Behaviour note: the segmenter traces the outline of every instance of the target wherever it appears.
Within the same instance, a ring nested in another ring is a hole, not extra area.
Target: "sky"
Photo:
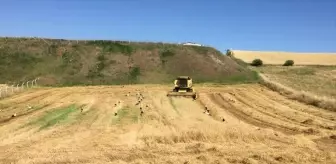
[[[73,39],[94,39],[166,42],[194,42],[214,47],[224,52],[227,48],[242,50],[284,51],[301,52],[336,52],[336,0],[0,0],[0,36],[34,37]]]

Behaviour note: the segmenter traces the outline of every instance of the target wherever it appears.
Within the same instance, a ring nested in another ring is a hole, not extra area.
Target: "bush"
[[[138,78],[141,74],[140,71],[140,67],[135,67],[131,68],[131,69],[129,73],[129,82],[134,83],[136,83],[138,79]]]
[[[172,51],[170,50],[163,50],[160,54],[161,59],[173,56],[176,54]]]
[[[285,66],[293,66],[294,65],[294,61],[292,60],[289,60],[285,61],[286,62],[282,65]]]
[[[129,45],[121,44],[123,43],[112,41],[108,41],[99,40],[95,41],[90,41],[86,44],[93,45],[94,45],[102,47],[104,52],[119,53],[121,53],[128,56],[132,55],[132,54],[135,50]]]
[[[260,59],[254,59],[251,64],[253,66],[262,66],[263,64],[262,60]]]
[[[163,65],[167,62],[167,58],[171,57],[175,55],[174,51],[166,49],[164,51],[163,49],[160,53],[160,58]]]

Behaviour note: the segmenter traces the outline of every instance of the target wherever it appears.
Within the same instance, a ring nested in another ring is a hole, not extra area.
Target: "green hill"
[[[52,39],[5,38],[0,38],[0,83],[15,83],[40,77],[40,84],[49,85],[87,85],[143,83],[171,83],[176,76],[183,75],[188,75],[192,77],[196,83],[207,82],[235,83],[240,82],[253,82],[257,80],[257,74],[249,70],[244,66],[238,64],[230,58],[213,48],[209,47],[185,46],[180,45],[156,43],[133,43],[117,41],[83,41]]]

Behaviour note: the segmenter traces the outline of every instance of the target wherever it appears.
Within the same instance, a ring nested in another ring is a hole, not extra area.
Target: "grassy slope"
[[[199,47],[161,44],[155,43],[118,43],[110,41],[71,41],[67,40],[35,39],[0,38],[0,74],[0,83],[12,83],[40,77],[40,84],[51,85],[78,85],[117,84],[140,83],[171,83],[176,76],[183,75],[187,75],[192,76],[195,82],[220,82],[224,83],[253,82],[258,79],[257,74],[238,64],[231,59],[212,48],[208,47]]]
[[[274,66],[265,66],[259,67],[254,69],[266,75],[271,79],[269,80],[275,81],[299,91],[307,91],[316,95],[323,96],[332,97],[330,98],[336,99],[336,66],[296,66],[292,67]]]
[[[257,51],[248,51],[234,50],[234,54],[236,58],[242,59],[244,61],[248,63],[251,63],[254,59],[258,58],[262,60],[263,60],[264,64],[268,64],[281,65],[287,60],[294,60],[295,64],[298,65],[336,65],[336,53],[301,53],[283,52],[279,52]]]

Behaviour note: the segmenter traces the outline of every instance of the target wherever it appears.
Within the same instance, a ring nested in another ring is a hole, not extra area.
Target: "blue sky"
[[[181,42],[190,41],[210,45],[223,51],[228,48],[246,50],[270,50],[304,52],[336,52],[336,0],[330,0],[202,0],[75,0],[0,0],[1,21],[0,28],[0,36],[33,36],[72,39],[98,39],[152,41]]]

